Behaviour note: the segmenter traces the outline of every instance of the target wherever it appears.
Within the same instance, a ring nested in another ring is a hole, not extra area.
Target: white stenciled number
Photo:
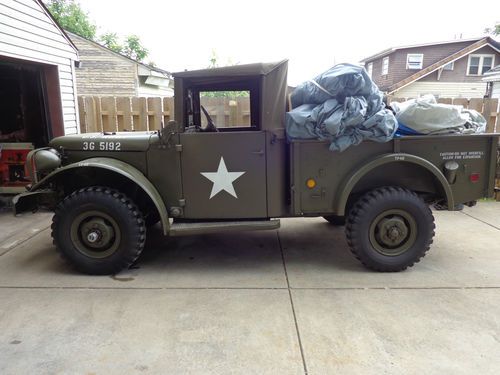
[[[99,150],[104,151],[119,151],[121,147],[121,146],[120,142],[99,142]]]

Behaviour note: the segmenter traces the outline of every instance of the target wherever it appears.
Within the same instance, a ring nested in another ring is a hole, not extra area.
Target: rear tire
[[[382,272],[395,272],[404,270],[420,260],[425,255],[433,241],[435,225],[433,215],[426,203],[414,193],[406,189],[395,187],[382,187],[369,192],[360,198],[355,204],[349,215],[346,226],[346,238],[352,253],[368,268]]]
[[[134,203],[126,196],[118,191],[103,187],[87,187],[74,192],[65,198],[56,208],[52,226],[52,235],[57,251],[78,270],[85,273],[98,275],[109,274],[114,274],[131,265],[140,255],[144,247],[146,235],[145,223],[142,214]]]

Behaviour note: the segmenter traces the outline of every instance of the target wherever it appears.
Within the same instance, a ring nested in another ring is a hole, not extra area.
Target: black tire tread
[[[144,247],[146,238],[146,226],[141,212],[131,199],[124,194],[116,190],[101,186],[91,186],[77,190],[65,197],[57,206],[52,219],[51,230],[51,234],[57,253],[66,261],[72,264],[80,272],[91,274],[115,274],[123,269],[127,268],[135,262],[140,255]],[[129,252],[112,265],[100,270],[95,270],[91,271],[71,261],[61,248],[56,239],[56,229],[62,212],[66,211],[68,207],[74,200],[83,195],[91,195],[96,194],[104,194],[126,208],[136,223],[136,232],[133,237],[132,245]]]
[[[428,219],[431,223],[432,230],[428,235],[426,242],[426,246],[422,247],[417,255],[410,261],[397,267],[388,266],[384,266],[372,261],[369,257],[363,256],[363,253],[357,250],[361,246],[359,242],[360,233],[357,232],[357,225],[361,219],[366,215],[367,208],[377,200],[382,199],[388,199],[399,196],[405,196],[409,199],[414,200],[416,204],[425,204],[421,198],[414,192],[404,188],[392,186],[388,186],[375,189],[367,193],[358,200],[352,208],[346,221],[346,239],[351,252],[365,267],[380,272],[397,272],[402,271],[412,266],[420,261],[426,254],[433,242],[433,238],[435,234],[435,226],[434,217],[429,207],[427,207],[428,213]]]

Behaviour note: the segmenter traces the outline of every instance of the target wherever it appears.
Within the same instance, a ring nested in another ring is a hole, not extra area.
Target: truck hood
[[[66,150],[85,151],[93,152],[104,151],[146,151],[149,147],[151,139],[158,136],[156,132],[120,132],[118,133],[90,133],[64,136],[55,138],[49,143],[49,146],[57,149],[61,147]]]

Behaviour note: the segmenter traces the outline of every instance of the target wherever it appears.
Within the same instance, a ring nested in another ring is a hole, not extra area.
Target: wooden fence
[[[109,131],[109,132],[122,131],[143,131],[160,129],[162,124],[174,119],[174,98],[146,97],[114,97],[80,96],[78,100],[79,108],[80,128],[82,133]],[[218,127],[239,126],[250,126],[250,102],[248,97],[227,98],[223,97],[202,97],[201,102],[208,112]],[[206,126],[206,117],[202,115],[202,126]]]
[[[82,133],[108,131],[135,131],[158,130],[162,124],[174,119],[174,98],[148,97],[114,97],[80,96],[78,100],[79,106],[80,128]],[[201,102],[217,125],[221,127],[238,125],[239,126],[250,126],[250,102],[248,97],[227,98],[223,97],[202,97]],[[477,110],[488,120],[487,132],[500,132],[499,109],[499,100],[475,98],[471,99],[459,98],[439,98],[438,103],[461,105],[465,108]],[[389,98],[388,102],[399,102],[407,100],[406,98]],[[206,125],[206,117],[202,115],[202,126]]]
[[[500,132],[500,121],[496,121],[499,116],[499,99],[492,99],[474,98],[470,99],[462,98],[440,98],[436,100],[440,103],[458,105],[460,105],[468,109],[472,109],[482,113],[487,121],[487,127],[486,132],[490,133],[495,132]],[[410,98],[388,98],[388,103],[393,102],[402,102],[407,100]]]

